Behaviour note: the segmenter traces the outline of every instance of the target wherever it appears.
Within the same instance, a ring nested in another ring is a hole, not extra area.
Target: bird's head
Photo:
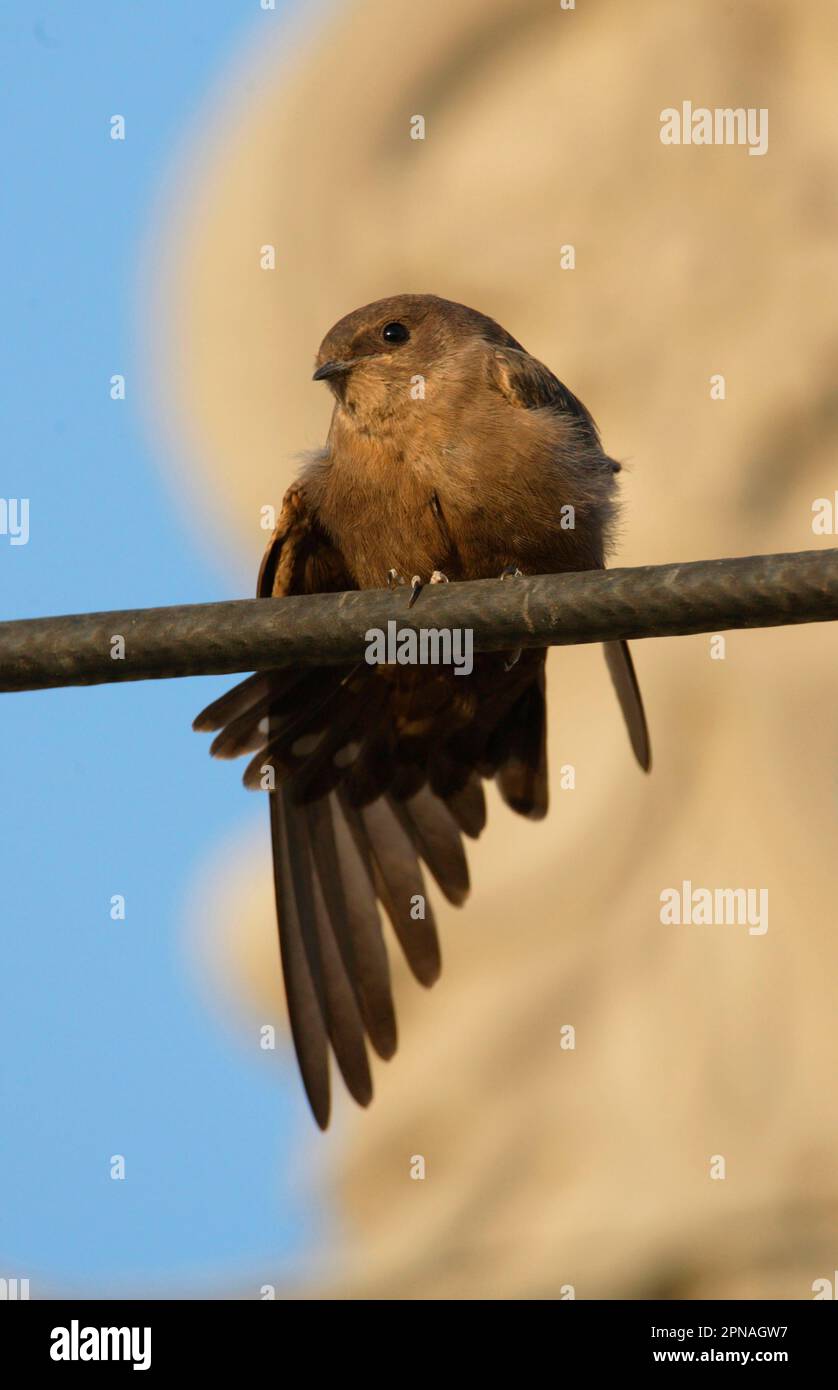
[[[327,381],[342,408],[360,419],[379,419],[409,410],[415,401],[425,399],[425,391],[443,372],[448,379],[457,374],[457,361],[468,347],[480,339],[511,344],[515,342],[494,321],[475,311],[433,295],[405,294],[376,301],[352,312],[334,325],[322,342],[316,358],[314,381]]]

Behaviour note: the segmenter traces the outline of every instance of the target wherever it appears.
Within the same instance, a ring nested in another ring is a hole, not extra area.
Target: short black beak
[[[349,370],[352,364],[335,360],[331,360],[324,363],[314,371],[312,379],[316,381],[326,380]]]

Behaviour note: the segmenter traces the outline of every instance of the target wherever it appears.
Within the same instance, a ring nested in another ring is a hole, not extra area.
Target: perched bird
[[[385,1059],[396,1050],[396,1028],[379,904],[383,905],[415,977],[429,987],[440,973],[439,944],[423,876],[423,864],[450,902],[461,905],[470,887],[462,836],[478,837],[486,820],[483,779],[494,778],[505,801],[518,813],[538,820],[547,812],[545,651],[531,649],[518,654],[477,654],[471,674],[457,676],[449,666],[385,665],[274,671],[256,674],[213,703],[194,720],[197,730],[219,730],[210,751],[221,758],[252,752],[244,784],[268,790],[281,955],[292,1033],[304,1084],[317,1123],[325,1129],[330,1115],[329,1050],[355,1100],[365,1106],[373,1096],[366,1041]],[[497,323],[479,312],[432,295],[407,294],[376,301],[344,317],[328,332],[317,354],[314,380],[327,382],[336,399],[327,443],[287,492],[260,570],[257,593],[264,597],[382,587],[410,578],[414,597],[422,583],[602,568],[615,512],[615,462],[604,453],[593,418],[579,400]],[[649,743],[642,703],[627,645],[606,643],[606,656],[638,762],[650,768]]]

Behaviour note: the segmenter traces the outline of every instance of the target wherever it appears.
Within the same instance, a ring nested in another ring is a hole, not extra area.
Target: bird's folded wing
[[[624,641],[615,641],[602,644],[606,661],[625,721],[633,751],[641,768],[648,772],[651,768],[651,747],[644,707],[628,643]]]
[[[493,347],[489,360],[490,380],[511,403],[524,410],[549,409],[567,418],[592,452],[591,456],[618,471],[619,465],[602,453],[599,435],[595,422],[585,406],[548,368],[523,350],[507,346]],[[604,643],[606,661],[619,701],[634,753],[641,767],[647,772],[651,766],[650,742],[642,699],[629,648],[625,641]]]

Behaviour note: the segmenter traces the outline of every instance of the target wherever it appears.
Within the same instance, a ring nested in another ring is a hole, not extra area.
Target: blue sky
[[[324,1217],[303,1204],[288,1175],[311,1126],[290,1061],[263,1065],[234,1046],[220,1019],[206,1011],[183,953],[183,902],[191,878],[208,851],[246,824],[263,835],[263,812],[210,762],[205,742],[189,733],[193,713],[229,682],[188,680],[2,696],[0,1060],[0,1275],[31,1278],[32,1290],[74,1288],[100,1294],[160,1287],[194,1293],[295,1260],[322,1232]],[[14,547],[0,534],[0,618],[240,597],[228,574],[209,568],[166,485],[130,382],[139,375],[136,274],[161,186],[191,119],[259,26],[281,23],[252,0],[86,0],[83,5],[5,0],[0,25],[0,110],[6,132],[2,227],[2,448],[0,498],[30,498],[30,542]],[[111,402],[107,383],[115,371],[128,378],[127,400]],[[109,117],[125,114],[129,138],[122,145],[109,139]],[[126,1155],[126,1181],[111,1181],[108,1162],[114,1152]],[[126,923],[110,921],[110,896],[126,896]]]

